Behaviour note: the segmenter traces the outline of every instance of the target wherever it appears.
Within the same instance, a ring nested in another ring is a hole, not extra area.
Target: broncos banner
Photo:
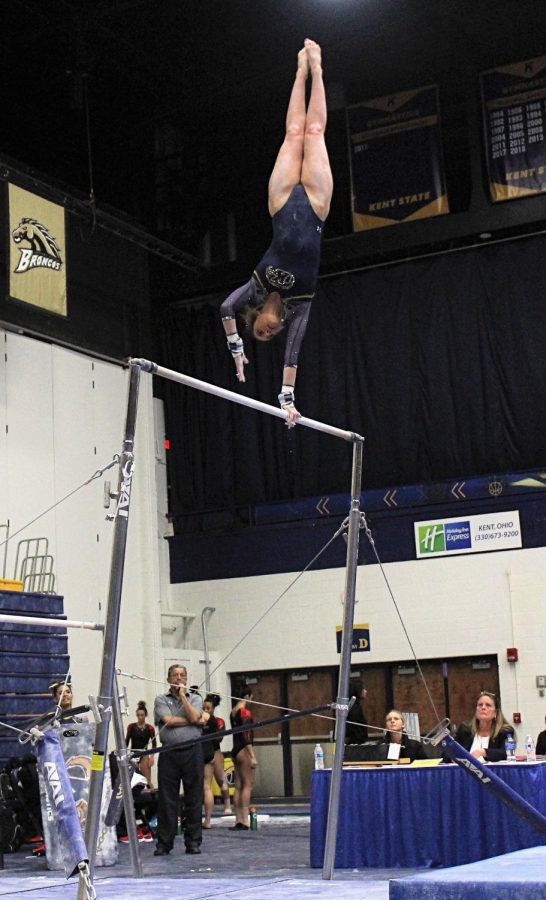
[[[481,74],[482,105],[484,118],[490,193],[491,199],[495,202],[546,192],[546,56],[536,58],[487,71]]]
[[[64,208],[32,193],[10,184],[9,189],[9,202],[10,268],[9,291],[11,297],[61,315],[67,315],[66,263],[65,252],[65,213]]]
[[[376,98],[348,108],[347,113],[351,169],[353,230],[358,231],[449,213],[443,166],[438,90],[436,85]]]

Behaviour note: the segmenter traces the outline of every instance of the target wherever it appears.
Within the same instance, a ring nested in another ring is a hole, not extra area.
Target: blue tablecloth
[[[546,840],[523,819],[511,811],[484,787],[456,765],[442,765],[434,768],[389,767],[374,769],[344,769],[342,775],[339,820],[335,864],[336,868],[371,867],[384,868],[405,867],[455,866],[529,847],[545,844]],[[541,812],[546,815],[546,763],[520,763],[494,764],[494,772]],[[311,867],[322,867],[324,852],[331,770],[313,771],[311,793]]]

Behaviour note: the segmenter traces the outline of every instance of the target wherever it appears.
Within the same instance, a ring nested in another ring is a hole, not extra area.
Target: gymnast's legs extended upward
[[[269,210],[271,217],[283,207],[296,184],[301,183],[305,189],[313,208],[322,221],[328,216],[333,188],[333,180],[325,140],[327,117],[326,97],[322,75],[321,49],[313,40],[306,39],[298,55],[298,65],[287,112],[285,137],[279,152],[269,181],[268,198]],[[312,78],[311,92],[307,110],[305,90],[309,71]]]
[[[328,216],[333,189],[333,180],[325,140],[325,133],[327,121],[327,107],[322,72],[321,48],[313,41],[307,38],[298,56],[298,65],[287,112],[285,137],[279,152],[270,178],[268,192],[268,204],[270,215],[274,216],[285,204],[295,186],[299,183],[303,185],[313,209],[323,222]],[[259,318],[271,336],[275,334],[282,316],[282,304],[278,293],[272,293],[266,302]],[[283,390],[289,397],[294,390],[297,372],[297,366],[285,366],[283,370]],[[295,424],[298,414],[293,404],[287,408],[289,415],[288,425]],[[306,81],[310,71],[312,81],[309,103],[306,110]],[[257,319],[253,333],[259,332],[261,323]]]
[[[229,349],[233,357],[238,381],[245,381],[244,366],[248,363],[243,342],[237,331],[236,315],[243,315],[255,339],[268,342],[286,328],[286,343],[280,404],[287,414],[287,425],[294,425],[299,415],[295,407],[295,385],[299,352],[304,338],[318,276],[323,223],[328,215],[333,189],[333,181],[325,140],[327,110],[322,71],[321,49],[316,42],[306,39],[299,53],[296,74],[291,93],[286,118],[285,135],[270,177],[268,189],[268,206],[273,224],[273,241],[256,267],[249,282],[231,293],[221,306],[221,315]],[[309,101],[306,106],[306,83],[310,74],[312,80]]]

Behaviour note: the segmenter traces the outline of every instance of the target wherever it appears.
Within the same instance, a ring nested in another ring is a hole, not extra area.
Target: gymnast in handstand
[[[321,48],[314,41],[306,39],[298,55],[298,65],[287,112],[285,138],[279,152],[269,181],[268,204],[273,226],[273,240],[265,255],[256,267],[249,282],[229,295],[221,307],[221,316],[239,381],[245,382],[244,365],[248,363],[242,340],[237,332],[236,315],[242,312],[255,339],[268,342],[287,327],[282,387],[278,402],[288,415],[287,423],[290,428],[296,423],[299,414],[295,406],[295,385],[299,353],[307,325],[318,274],[323,224],[328,216],[333,188],[333,181],[325,141],[327,114],[325,93],[322,75]],[[306,110],[306,82],[310,72],[312,80],[309,102]]]

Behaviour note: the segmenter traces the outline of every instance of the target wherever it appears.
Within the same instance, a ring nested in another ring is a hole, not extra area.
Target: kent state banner
[[[67,315],[66,261],[65,250],[65,213],[64,208],[32,193],[10,184],[9,189],[9,232],[10,250],[9,254],[10,268],[9,291],[11,297],[61,315]]]
[[[373,99],[348,108],[347,112],[351,167],[353,231],[359,231],[448,213],[449,209],[444,176],[441,140],[438,89],[436,85]]]
[[[482,100],[485,128],[490,194],[494,202],[543,193],[546,189],[546,55],[529,60],[501,67],[482,73],[481,78]]]

